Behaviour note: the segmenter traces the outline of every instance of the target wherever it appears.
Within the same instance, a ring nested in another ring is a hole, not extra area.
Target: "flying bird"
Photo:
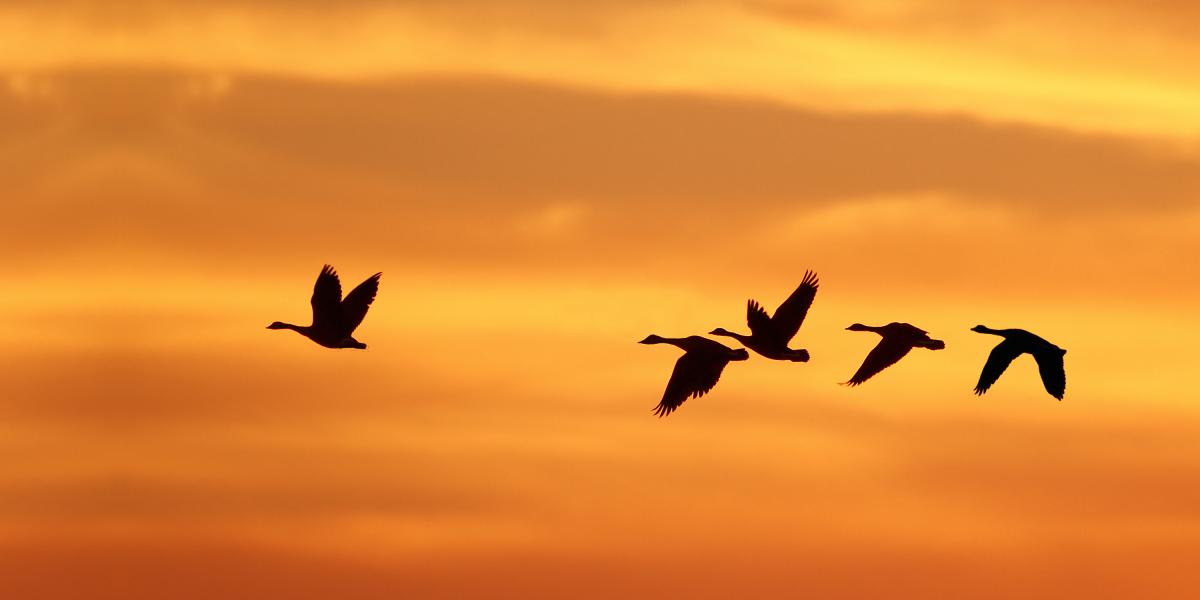
[[[945,349],[944,341],[929,338],[927,332],[907,323],[894,322],[881,327],[874,327],[856,323],[846,328],[851,331],[872,331],[882,336],[880,342],[873,348],[855,374],[843,385],[854,386],[862,384],[876,374],[897,362],[916,347],[934,350]]]
[[[749,336],[729,331],[723,328],[714,329],[710,334],[732,337],[748,348],[769,359],[799,362],[807,362],[810,357],[806,349],[792,349],[787,346],[797,333],[815,297],[819,283],[816,274],[811,271],[807,271],[798,287],[776,310],[773,316],[769,316],[763,307],[753,299],[747,301],[747,323],[751,332]]]
[[[653,334],[638,342],[644,344],[671,344],[686,352],[677,361],[661,401],[653,411],[659,417],[670,414],[689,398],[703,396],[716,385],[725,366],[731,361],[746,361],[750,356],[745,349],[732,349],[718,342],[699,336],[691,336],[684,338],[666,338]]]
[[[292,329],[323,347],[366,349],[366,345],[351,336],[364,318],[377,293],[381,273],[377,273],[367,279],[342,298],[341,285],[337,274],[331,266],[325,265],[317,278],[311,300],[313,317],[311,326],[302,326],[276,321],[267,326],[268,329]]]
[[[1032,355],[1038,366],[1043,385],[1048,393],[1060,401],[1064,396],[1066,384],[1064,362],[1065,350],[1030,332],[1019,329],[1009,329],[995,330],[982,325],[977,325],[970,330],[980,333],[1000,336],[1004,338],[991,352],[982,370],[978,383],[974,390],[976,395],[982,395],[995,383],[1014,359],[1025,353]]]

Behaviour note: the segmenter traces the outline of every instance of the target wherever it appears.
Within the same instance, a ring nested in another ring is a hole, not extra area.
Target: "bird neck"
[[[751,336],[746,335],[722,329],[713,331],[713,335],[719,335],[733,338],[745,345]]]
[[[870,326],[862,324],[856,324],[847,329],[854,331],[864,331],[873,332],[877,333],[882,334],[883,327],[875,326]]]
[[[669,338],[653,334],[651,334],[641,341],[642,344],[669,344],[679,346],[683,342],[683,338]]]
[[[310,327],[306,326],[301,326],[293,324],[287,323],[281,323],[281,329],[289,329],[297,332],[308,337],[309,333]]]

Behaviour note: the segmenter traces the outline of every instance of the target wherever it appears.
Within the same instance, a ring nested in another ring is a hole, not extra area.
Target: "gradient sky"
[[[505,0],[286,2],[281,0],[1,1],[0,6],[0,253],[0,598],[40,599],[385,598],[1193,598],[1200,594],[1200,409],[1195,381],[1200,287],[1200,48],[1193,29],[1200,10],[1159,1],[668,0],[592,2]],[[661,421],[651,416],[678,352],[634,343],[649,333],[680,336],[743,326],[747,297],[775,307],[811,267],[823,283],[797,343],[813,352],[811,363],[735,362],[714,392]],[[337,266],[346,289],[382,270],[381,294],[357,335],[368,351],[332,351],[263,326],[274,320],[307,323],[312,282],[324,262]],[[1058,403],[1042,391],[1032,360],[1020,359],[984,398],[970,392],[994,340],[968,331],[975,324],[1030,329],[1067,349],[1067,399]],[[858,389],[840,388],[877,339],[844,326],[910,321],[948,344],[944,352],[919,351]]]

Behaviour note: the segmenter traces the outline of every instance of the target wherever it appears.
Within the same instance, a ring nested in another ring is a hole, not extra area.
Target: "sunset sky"
[[[1154,1],[654,0],[591,2],[520,0],[159,0],[0,0],[0,277],[0,598],[118,600],[486,598],[887,598],[1194,598],[1200,595],[1200,407],[1197,383],[1200,281],[1200,8]],[[822,287],[794,345],[811,350],[807,365],[752,359],[730,365],[714,391],[661,420],[652,415],[679,351],[634,343],[648,333],[683,337],[721,327],[742,331],[747,297],[775,308],[809,268],[819,272]],[[275,320],[309,323],[312,283],[325,262],[337,267],[345,290],[382,270],[379,296],[356,336],[370,349],[333,351],[264,326]],[[1031,358],[1021,357],[983,398],[971,393],[995,338],[970,332],[975,324],[1028,329],[1067,349],[1065,400],[1045,394]],[[942,352],[918,351],[859,388],[841,387],[879,338],[845,326],[909,321],[947,343]]]

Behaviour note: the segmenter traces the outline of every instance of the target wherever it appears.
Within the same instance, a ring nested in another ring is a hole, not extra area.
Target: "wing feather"
[[[885,337],[873,348],[857,371],[850,380],[844,384],[851,386],[856,386],[862,384],[876,374],[897,362],[911,351],[912,345],[904,341]]]
[[[818,290],[819,283],[816,273],[807,270],[801,283],[793,292],[777,309],[771,319],[772,326],[776,335],[780,337],[785,343],[795,336],[803,322]]]
[[[747,303],[747,322],[752,335],[756,337],[761,337],[773,334],[773,328],[771,318],[760,304],[751,298]]]
[[[1065,378],[1064,353],[1056,350],[1048,350],[1034,353],[1033,355],[1038,365],[1041,378],[1046,391],[1060,401],[1064,397],[1066,383]]]
[[[360,325],[377,294],[381,273],[376,273],[353,289],[341,302],[341,310],[343,322],[347,335],[352,334],[356,328]]]
[[[314,289],[311,299],[314,329],[325,329],[339,327],[342,317],[340,305],[341,301],[341,288],[340,281],[336,272],[330,265],[324,265],[314,285]]]
[[[678,359],[661,401],[653,411],[660,417],[668,415],[690,398],[703,396],[716,385],[728,360],[727,359],[689,351]]]
[[[1023,352],[1020,344],[1007,339],[997,345],[991,352],[983,368],[975,390],[975,395],[982,395],[993,385],[1004,372],[1013,360]]]

